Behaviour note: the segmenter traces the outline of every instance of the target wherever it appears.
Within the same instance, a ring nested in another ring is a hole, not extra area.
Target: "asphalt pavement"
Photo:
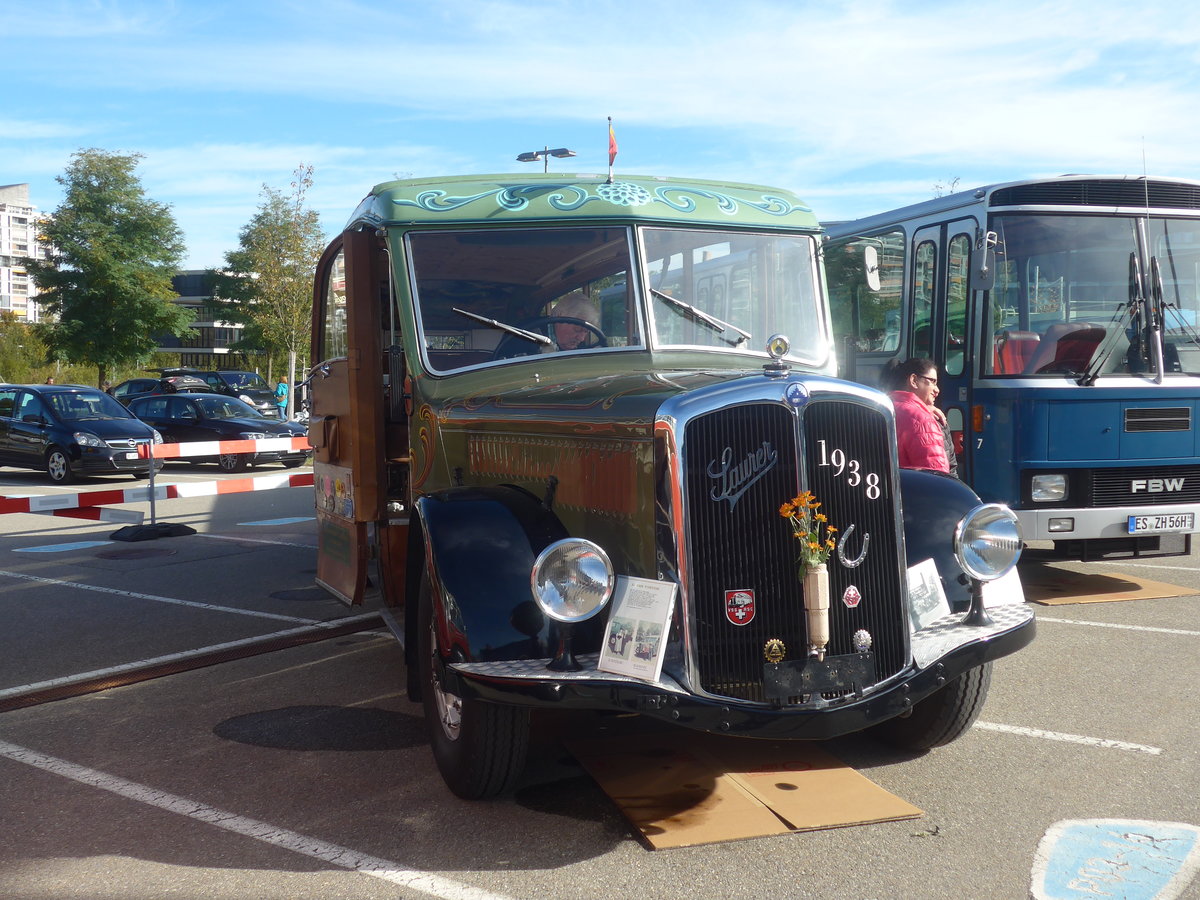
[[[1179,586],[1177,597],[1036,607],[1039,634],[1031,646],[997,664],[981,722],[957,743],[925,754],[899,754],[859,735],[825,743],[823,748],[924,813],[917,819],[659,851],[647,850],[610,799],[564,749],[563,738],[638,733],[641,722],[585,716],[539,719],[532,765],[514,796],[483,804],[457,800],[441,783],[428,750],[420,707],[405,700],[402,655],[372,605],[349,609],[316,587],[311,488],[290,488],[160,502],[159,519],[188,525],[196,533],[135,543],[110,540],[116,524],[25,514],[0,516],[0,896],[26,900],[163,898],[598,898],[1024,898],[1049,871],[1064,896],[1155,897],[1133,871],[1142,863],[1121,841],[1153,847],[1152,866],[1165,870],[1183,840],[1167,826],[1200,826],[1198,558],[1055,565],[1066,572],[1123,573]],[[1049,855],[1054,836],[1083,822],[1102,822],[1101,850],[1066,861]],[[37,474],[0,469],[0,494],[49,492]],[[214,465],[168,464],[162,478],[197,481],[221,479]],[[1185,879],[1176,897],[1200,898],[1200,884]],[[112,488],[115,481],[96,479],[81,489]]]

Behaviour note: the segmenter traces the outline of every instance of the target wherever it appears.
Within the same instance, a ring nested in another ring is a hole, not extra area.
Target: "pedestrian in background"
[[[280,378],[276,386],[274,393],[274,397],[278,410],[280,419],[286,419],[289,390],[288,386],[285,380]]]

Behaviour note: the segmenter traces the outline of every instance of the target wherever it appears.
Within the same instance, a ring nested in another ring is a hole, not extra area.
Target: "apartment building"
[[[37,208],[29,203],[29,184],[0,185],[0,311],[12,311],[21,321],[36,322],[40,317],[36,287],[31,281],[25,266],[25,260],[44,258],[44,251],[36,242]]]

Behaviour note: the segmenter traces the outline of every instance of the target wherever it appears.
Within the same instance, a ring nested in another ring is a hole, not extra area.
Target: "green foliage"
[[[312,185],[312,166],[301,166],[296,169],[290,195],[264,185],[259,209],[240,233],[238,249],[226,253],[225,271],[216,274],[216,293],[224,301],[222,315],[244,325],[243,337],[234,348],[245,351],[256,350],[265,353],[270,360],[303,354],[308,347],[311,323],[313,273],[326,243],[317,212],[306,208],[306,194]]]
[[[96,366],[102,382],[109,371],[147,359],[157,345],[157,336],[165,334],[184,335],[192,319],[188,311],[173,304],[172,276],[178,271],[183,255],[182,235],[168,207],[146,197],[134,171],[141,157],[93,149],[77,151],[65,173],[56,180],[66,188],[63,202],[53,214],[42,221],[38,240],[47,250],[46,260],[30,260],[27,265],[39,291],[38,299],[48,319],[34,327],[51,360]]]

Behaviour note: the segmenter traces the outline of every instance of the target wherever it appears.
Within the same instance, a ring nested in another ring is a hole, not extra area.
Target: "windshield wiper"
[[[553,345],[555,341],[544,335],[530,331],[490,318],[458,308],[451,308],[454,312],[484,324],[541,345]]]
[[[1113,328],[1120,318],[1123,311],[1127,310],[1129,319],[1133,320],[1137,316],[1141,300],[1134,300],[1130,304],[1120,303],[1106,327],[1108,334],[1077,380],[1079,386],[1090,386],[1094,384],[1101,370],[1111,355],[1123,332],[1123,328]]]
[[[702,311],[696,307],[659,290],[651,288],[651,294],[688,314],[694,321],[716,332],[728,343],[733,347],[751,339],[751,333],[745,331],[716,317]],[[740,336],[735,340],[724,337],[725,331],[734,331]]]

